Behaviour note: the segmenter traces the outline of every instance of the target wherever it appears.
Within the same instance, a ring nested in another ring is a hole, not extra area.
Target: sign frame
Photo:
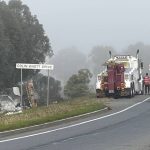
[[[33,69],[37,70],[35,69],[42,70],[53,70],[54,69],[54,65],[48,64],[30,64],[20,63],[16,63],[16,68],[19,69]]]
[[[22,84],[23,82],[22,75],[23,75],[22,71],[23,69],[27,69],[38,70],[36,69],[41,70],[48,70],[48,76],[47,83],[48,81],[47,88],[47,107],[49,104],[49,84],[50,72],[49,74],[50,70],[54,70],[54,65],[48,64],[32,64],[20,63],[16,63],[16,69],[20,69],[21,71],[21,108],[23,105],[23,98],[22,100],[23,92]]]

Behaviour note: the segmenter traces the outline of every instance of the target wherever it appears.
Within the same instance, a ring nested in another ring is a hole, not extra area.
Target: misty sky
[[[129,44],[134,44],[139,41],[143,41],[146,45],[150,43],[150,0],[22,0],[24,4],[28,5],[33,14],[36,14],[39,20],[44,26],[46,32],[50,39],[53,50],[56,52],[62,49],[74,46],[83,52],[87,52],[91,50],[94,46],[101,45],[110,45],[114,47],[118,51],[125,49]]]

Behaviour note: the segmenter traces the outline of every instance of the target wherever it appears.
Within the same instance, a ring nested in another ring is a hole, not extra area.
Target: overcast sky
[[[130,44],[134,44],[139,41],[149,44],[150,42],[150,0],[22,0],[24,4],[28,5],[33,14],[36,14],[39,20],[44,26],[46,32],[50,39],[54,52],[56,52],[62,49],[74,46],[83,52],[87,52],[92,49],[93,46],[102,45],[110,45],[119,51],[124,49]]]

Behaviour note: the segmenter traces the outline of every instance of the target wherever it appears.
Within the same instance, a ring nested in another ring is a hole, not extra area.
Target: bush
[[[78,74],[75,74],[71,76],[67,82],[67,83],[64,88],[64,93],[67,97],[71,97],[71,98],[83,96],[87,94],[88,92],[89,94],[89,85],[90,79],[92,76],[92,75],[88,69],[82,69],[78,71]]]

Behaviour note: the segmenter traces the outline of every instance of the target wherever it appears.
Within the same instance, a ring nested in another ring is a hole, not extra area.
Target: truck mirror
[[[145,68],[143,66],[143,62],[141,62],[141,69]]]

